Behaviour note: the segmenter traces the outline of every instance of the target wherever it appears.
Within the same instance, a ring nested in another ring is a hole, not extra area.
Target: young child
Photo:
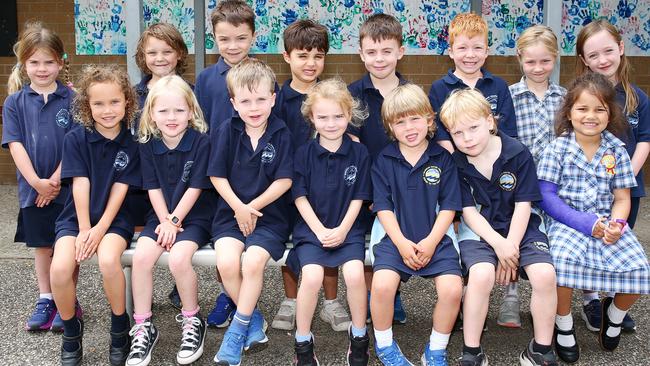
[[[636,177],[637,185],[631,188],[631,207],[628,219],[629,228],[634,228],[639,208],[640,198],[645,196],[644,181],[642,168],[650,151],[650,105],[647,94],[631,82],[632,71],[631,66],[624,53],[624,43],[620,33],[613,25],[602,19],[591,22],[581,29],[576,40],[576,51],[579,57],[577,64],[578,73],[583,73],[589,70],[602,74],[616,87],[616,100],[626,116],[629,125],[627,133],[620,136],[631,159],[632,168]],[[589,329],[597,331],[600,327],[601,318],[596,315],[600,313],[601,306],[597,292],[585,292],[583,299],[585,304],[582,313]],[[633,319],[627,314],[623,323],[623,331],[633,331],[636,327]]]
[[[65,79],[68,83],[68,67],[62,41],[57,35],[39,23],[28,24],[13,49],[18,61],[9,79],[8,94],[3,106],[3,126],[2,147],[9,149],[17,168],[18,194],[20,207],[15,242],[25,242],[28,247],[34,248],[35,269],[40,297],[32,314],[26,323],[26,330],[45,330],[62,331],[62,323],[51,293],[49,270],[55,237],[54,224],[69,194],[68,186],[61,186],[60,170],[64,136],[71,128],[70,106],[74,93],[64,84],[57,80],[61,71],[65,68]],[[29,80],[29,84],[22,84],[25,79]]]
[[[367,72],[362,78],[350,84],[349,89],[354,98],[359,99],[368,111],[368,116],[361,127],[350,126],[350,132],[358,137],[361,143],[367,147],[372,161],[376,160],[380,152],[391,142],[391,138],[382,121],[381,110],[384,99],[391,91],[407,82],[396,70],[397,64],[404,54],[402,26],[396,18],[387,14],[375,14],[367,18],[359,30],[359,38],[360,44],[359,53]],[[406,321],[406,313],[402,304],[399,287],[395,296],[393,321],[403,325]],[[366,274],[366,282],[369,294],[372,281],[372,267],[368,266],[365,268]],[[370,222],[372,221],[369,208],[364,206],[360,215]],[[380,227],[379,222],[375,217],[372,231],[384,232]],[[376,243],[371,240],[370,247]],[[370,319],[370,311],[367,318]]]
[[[207,173],[219,194],[218,204],[212,226],[212,232],[217,260],[217,266],[227,292],[237,305],[237,310],[214,359],[219,365],[240,365],[242,350],[268,341],[265,332],[267,324],[256,305],[262,289],[265,265],[269,259],[279,260],[284,254],[289,233],[289,225],[286,215],[290,202],[283,196],[291,186],[293,171],[293,154],[290,133],[284,122],[271,114],[275,99],[275,75],[269,66],[256,59],[248,59],[241,62],[228,73],[227,84],[233,106],[239,115],[224,122],[215,133],[211,134],[211,151]]]
[[[285,121],[292,135],[292,142],[294,150],[306,144],[313,139],[314,132],[312,127],[303,117],[301,113],[301,107],[308,90],[315,85],[324,68],[325,56],[329,49],[328,32],[326,27],[306,18],[294,22],[286,28],[283,34],[285,51],[283,55],[291,70],[291,78],[286,81],[277,95],[274,112],[281,120]],[[335,331],[346,331],[350,323],[349,315],[337,298],[338,269],[326,267],[323,283],[324,293],[324,299],[320,317],[331,325]],[[293,330],[295,326],[296,300],[298,289],[298,277],[286,266],[282,266],[282,272],[285,292],[286,296],[272,322],[270,327],[283,330]],[[296,210],[291,210],[292,215],[297,215]],[[294,223],[295,218],[291,217],[289,222]]]
[[[549,27],[539,25],[535,25],[526,29],[517,39],[516,48],[517,55],[523,74],[521,80],[509,87],[516,113],[517,139],[529,149],[536,164],[545,147],[555,138],[553,129],[555,115],[563,100],[566,90],[550,80],[559,53],[557,37]],[[503,326],[517,328],[521,327],[520,310],[517,283],[516,279],[506,287],[497,319],[497,324]]]
[[[143,366],[149,364],[153,348],[160,335],[152,321],[153,266],[164,251],[169,251],[169,267],[179,287],[182,304],[182,333],[181,346],[176,358],[179,364],[190,364],[202,356],[206,330],[206,325],[199,312],[197,276],[192,267],[192,257],[198,248],[209,241],[212,216],[215,210],[216,197],[211,195],[212,187],[206,173],[209,150],[207,127],[195,97],[189,85],[177,75],[162,77],[151,89],[141,116],[139,133],[143,188],[147,189],[154,209],[147,217],[147,223],[139,237],[133,260],[132,281],[135,323],[130,333],[133,337],[130,353],[126,362],[127,366]]]
[[[247,57],[254,40],[255,32],[255,14],[252,8],[243,0],[222,0],[211,13],[211,21],[215,43],[220,54],[218,62],[202,71],[197,77],[194,91],[209,128],[210,134],[218,129],[222,122],[233,117],[234,111],[226,83],[226,77],[230,68],[235,66]],[[221,292],[215,300],[215,306],[208,315],[207,320],[208,325],[227,328],[236,310],[233,300],[228,296],[222,283],[217,268],[217,278],[219,279]]]
[[[483,327],[487,316],[490,294],[494,283],[507,284],[520,273],[529,280],[532,288],[531,309],[534,326],[534,337],[520,356],[520,364],[525,365],[557,365],[557,359],[552,349],[553,318],[557,303],[555,289],[555,273],[550,255],[547,237],[539,228],[542,224],[542,217],[531,213],[531,202],[541,200],[535,172],[535,165],[531,154],[523,144],[501,132],[496,132],[496,122],[489,103],[479,91],[470,89],[460,89],[453,92],[441,107],[440,118],[452,137],[456,150],[452,156],[458,168],[461,184],[463,212],[459,233],[459,244],[462,263],[469,277],[463,303],[463,332],[464,344],[460,364],[464,366],[487,365],[488,361],[480,343]]]
[[[516,118],[512,101],[507,84],[504,80],[488,72],[483,66],[488,56],[488,30],[486,21],[479,15],[474,13],[463,13],[455,16],[451,22],[448,29],[449,46],[448,53],[454,64],[454,69],[450,69],[444,77],[433,82],[429,92],[429,99],[434,110],[438,112],[444,102],[453,90],[470,87],[478,90],[483,94],[490,104],[493,115],[497,116],[499,120],[499,129],[511,137],[517,137]],[[437,141],[449,151],[453,151],[451,139],[438,117],[436,122],[438,128]]]
[[[602,320],[599,335],[600,346],[607,351],[612,351],[618,346],[622,322],[626,313],[641,295],[650,293],[650,267],[642,247],[626,221],[630,207],[630,188],[636,185],[632,166],[624,145],[614,134],[625,134],[629,128],[624,121],[624,116],[616,101],[616,92],[612,84],[602,75],[595,73],[585,73],[574,81],[558,114],[556,125],[556,138],[543,152],[537,170],[543,197],[541,206],[551,219],[548,231],[551,252],[557,273],[558,308],[555,323],[555,346],[559,357],[567,363],[576,362],[580,356],[571,314],[572,289],[615,292],[615,296],[605,298],[602,305]]]
[[[61,365],[79,365],[82,359],[83,322],[75,312],[76,284],[73,277],[80,263],[97,254],[105,292],[111,311],[109,362],[113,365],[124,365],[130,347],[129,328],[129,318],[125,311],[125,279],[122,271],[121,256],[133,236],[134,227],[127,212],[121,207],[130,185],[140,187],[141,179],[138,146],[129,129],[137,110],[137,101],[126,72],[116,65],[88,65],[82,72],[74,102],[75,120],[82,124],[83,128],[75,128],[66,135],[64,143],[61,178],[70,183],[72,192],[56,222],[56,242],[50,273],[53,294],[64,325],[61,353]]]
[[[188,49],[179,31],[173,26],[167,23],[157,23],[151,25],[143,31],[136,47],[136,62],[141,72],[145,75],[139,83],[135,85],[135,91],[139,102],[138,106],[142,109],[150,89],[162,78],[169,75],[177,75],[181,76],[187,67],[187,61]],[[146,222],[146,216],[152,207],[145,190],[130,191],[127,197],[127,203],[136,226],[144,226]],[[180,310],[182,306],[176,285],[168,295],[173,306]],[[135,121],[132,133],[137,136],[139,119]]]
[[[310,90],[302,108],[303,117],[309,121],[318,134],[317,138],[302,146],[296,152],[294,162],[294,176],[292,194],[300,215],[293,231],[293,239],[302,269],[302,281],[298,292],[297,309],[297,328],[295,336],[296,365],[304,366],[318,364],[314,352],[314,344],[310,330],[319,292],[324,275],[324,267],[341,267],[346,284],[348,300],[352,314],[352,322],[348,330],[349,344],[347,354],[347,365],[367,365],[369,340],[366,328],[367,296],[364,278],[365,240],[366,224],[358,217],[363,201],[371,200],[370,173],[370,159],[366,149],[362,144],[352,141],[346,133],[349,123],[364,119],[364,112],[348,91],[345,83],[339,79],[330,79],[318,83]]]
[[[388,94],[382,106],[382,117],[385,128],[391,137],[397,140],[384,148],[375,161],[372,170],[372,181],[374,193],[374,209],[387,234],[372,249],[374,254],[371,305],[377,358],[385,365],[411,365],[393,339],[391,326],[395,293],[401,281],[406,281],[414,275],[433,279],[438,297],[438,302],[433,313],[433,329],[421,359],[422,365],[447,365],[446,348],[459,309],[462,291],[462,282],[459,255],[452,241],[453,230],[449,230],[456,211],[460,210],[461,204],[457,171],[450,154],[437,144],[429,142],[436,129],[434,113],[424,92],[417,85],[408,84],[399,86]]]

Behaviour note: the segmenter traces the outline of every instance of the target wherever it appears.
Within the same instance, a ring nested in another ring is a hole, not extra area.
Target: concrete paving
[[[0,202],[4,203],[0,221],[0,329],[4,330],[0,336],[0,365],[59,365],[60,335],[49,332],[28,332],[23,329],[25,320],[30,314],[37,295],[32,252],[20,244],[13,244],[17,207],[16,188],[12,186],[0,186]],[[588,331],[580,318],[579,305],[576,296],[573,313],[581,349],[581,359],[578,365],[650,365],[650,352],[648,331],[650,327],[650,298],[646,296],[639,301],[632,311],[638,330],[634,333],[624,334],[619,348],[613,354],[600,350],[595,333]],[[84,365],[107,365],[108,337],[110,310],[103,294],[98,265],[90,263],[82,265],[78,290],[78,295],[85,312]],[[431,330],[431,311],[435,298],[432,282],[421,279],[412,279],[401,289],[408,315],[407,324],[393,327],[395,338],[409,359],[419,364],[419,358]],[[483,344],[491,365],[518,365],[518,354],[524,349],[532,335],[529,305],[530,286],[522,281],[522,329],[505,329],[496,325],[496,315],[501,289],[496,289],[493,294],[488,317],[488,330],[483,337]],[[175,357],[180,341],[180,324],[175,321],[177,311],[168,304],[166,294],[171,287],[171,277],[167,269],[158,268],[155,272],[154,308],[155,322],[162,336],[154,351],[151,365],[175,365]],[[269,329],[269,343],[262,350],[252,350],[243,356],[242,365],[287,365],[293,361],[293,337],[291,333]],[[313,328],[317,355],[322,365],[345,365],[345,353],[347,349],[347,338],[345,332],[335,332],[315,315]],[[269,323],[279,306],[283,293],[279,269],[268,269],[260,306]],[[212,308],[217,289],[213,268],[197,268],[200,279],[200,303],[204,316]],[[223,337],[224,330],[211,328],[208,332],[204,354],[195,365],[213,365],[212,360]],[[648,253],[650,248],[650,209],[645,201],[636,230]],[[450,364],[454,364],[462,349],[462,333],[453,334],[449,346]],[[371,350],[371,365],[380,365]],[[339,294],[345,294],[342,286]]]

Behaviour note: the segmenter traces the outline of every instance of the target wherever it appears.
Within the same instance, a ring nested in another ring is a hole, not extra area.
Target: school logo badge
[[[538,250],[543,252],[548,253],[550,252],[549,245],[548,243],[536,241],[532,243],[535,247]]]
[[[266,164],[270,163],[274,160],[276,153],[276,151],[274,147],[271,143],[267,143],[261,154],[261,162]]]
[[[184,183],[188,181],[189,180],[191,168],[194,162],[190,160],[191,161],[187,161],[184,165],[183,172],[181,179]]]
[[[508,191],[513,191],[516,186],[517,180],[516,182],[516,177],[513,173],[509,172],[504,172],[500,175],[499,180],[499,185],[503,190]]]
[[[603,156],[601,160],[601,164],[605,167],[606,171],[607,174],[611,176],[615,175],[616,161],[615,157],[612,153],[608,152]]]
[[[127,153],[121,150],[116,154],[116,155],[113,166],[117,171],[121,171],[125,169],[127,166],[129,162],[129,157]]]
[[[435,166],[428,166],[430,167],[425,168],[423,172],[423,179],[426,184],[433,185],[437,185],[440,181],[441,171],[439,167]]]
[[[347,186],[351,186],[352,185],[356,182],[356,178],[358,170],[356,166],[352,165],[346,168],[343,175],[344,181]]]
[[[493,113],[496,113],[498,101],[498,96],[496,95],[488,95],[490,96],[486,96],[486,99],[490,105],[491,109]]]
[[[66,128],[69,126],[70,122],[70,114],[68,110],[66,109],[62,109],[57,112],[55,119],[57,126],[61,127],[62,128]]]
[[[636,128],[638,126],[639,120],[639,114],[637,110],[636,110],[628,115],[627,116],[627,120],[630,125],[632,128]]]

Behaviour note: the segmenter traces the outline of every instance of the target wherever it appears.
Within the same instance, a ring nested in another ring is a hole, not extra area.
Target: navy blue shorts
[[[127,212],[131,216],[132,222],[134,226],[143,226],[148,223],[147,218],[148,214],[152,211],[152,206],[149,199],[148,192],[143,190],[129,190],[129,191],[125,199],[125,204]]]
[[[359,260],[363,262],[365,258],[365,242],[353,242],[351,243],[344,243],[335,248],[324,248],[318,243],[302,243],[297,245],[295,249],[297,253],[300,265],[302,267],[309,264],[316,264],[325,267],[337,267],[351,260]]]
[[[14,238],[14,242],[24,242],[27,247],[53,247],[56,238],[55,231],[55,223],[57,218],[63,209],[63,205],[53,202],[48,205],[41,208],[34,206],[26,207],[20,209],[17,221],[16,233]]]
[[[496,267],[498,263],[498,258],[493,248],[487,242],[472,240],[464,240],[459,243],[461,254],[461,259],[465,275],[469,275],[469,270],[474,264],[487,262],[492,264]],[[527,265],[538,263],[546,263],[553,264],[549,249],[549,245],[547,241],[543,241],[538,238],[531,238],[531,240],[523,240],[519,249],[520,253],[519,262],[519,273],[522,278],[528,279],[524,269]]]
[[[130,248],[129,247],[133,238],[133,232],[130,232],[122,228],[112,226],[107,230],[106,234],[116,234],[120,236],[125,239],[126,243],[127,243],[126,248]],[[56,242],[62,237],[67,236],[72,236],[76,237],[79,233],[79,229],[69,229],[65,228],[59,230],[56,234]]]
[[[417,276],[427,278],[433,278],[442,275],[450,274],[460,276],[462,275],[458,252],[456,250],[451,239],[446,234],[438,245],[431,260],[427,266],[419,270],[415,271],[405,265],[397,248],[392,242],[387,234],[380,242],[372,247],[374,257],[373,268],[373,272],[383,269],[388,269],[398,273],[402,282],[407,282],[411,276]]]
[[[176,243],[182,241],[190,241],[196,243],[200,247],[210,242],[210,233],[208,228],[203,225],[189,223],[183,225],[183,231],[176,234]],[[155,232],[155,228],[160,224],[157,218],[155,219],[150,219],[141,232],[140,236],[148,237],[156,241],[158,236]]]
[[[236,239],[244,243],[246,251],[251,246],[257,246],[263,248],[268,252],[273,260],[277,261],[283,257],[286,247],[287,238],[280,235],[264,227],[256,227],[252,234],[245,238],[240,230],[235,228],[222,232],[213,237],[211,241],[214,243],[219,239],[228,237]]]

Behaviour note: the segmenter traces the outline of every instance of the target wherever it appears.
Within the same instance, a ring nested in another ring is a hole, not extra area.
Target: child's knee
[[[542,263],[538,264],[531,265],[527,268],[527,272],[533,291],[555,291],[556,287],[556,275],[554,267],[551,264]]]
[[[183,255],[170,255],[168,259],[168,263],[170,271],[173,275],[175,275],[187,273],[193,270],[192,263],[192,257]]]
[[[485,263],[480,263],[471,267],[470,270],[468,284],[470,287],[471,285],[474,290],[478,290],[485,293],[490,293],[494,285],[495,281],[495,268],[493,265]]]
[[[308,271],[302,270],[302,279],[300,285],[301,287],[305,286],[306,289],[312,289],[319,290],[321,286],[323,279],[323,273],[321,272],[319,273],[315,271]]]
[[[445,283],[436,285],[437,292],[439,301],[443,301],[447,303],[456,303],[460,304],[462,296],[463,291],[462,280],[457,281],[446,281]]]
[[[217,267],[219,275],[223,278],[231,278],[234,276],[239,276],[241,267],[239,259],[233,260],[219,259],[218,257],[217,262]]]
[[[51,284],[55,286],[58,285],[63,284],[71,280],[75,270],[76,266],[72,265],[72,266],[67,263],[57,262],[53,262],[50,268],[50,280]]]
[[[344,272],[344,279],[347,287],[354,287],[361,286],[365,287],[365,276],[362,267],[358,270],[350,270]]]
[[[104,255],[106,256],[98,256],[98,264],[101,272],[104,277],[113,277],[119,275],[123,275],[122,270],[121,260],[121,256]]]
[[[140,251],[136,250],[133,256],[132,262],[132,266],[134,270],[139,271],[143,271],[143,270],[147,271],[153,268],[152,264],[153,260],[150,258],[150,254],[145,251]]]
[[[396,288],[392,282],[386,281],[380,281],[375,277],[372,282],[371,289],[371,298],[373,297],[385,299],[390,298],[394,298],[396,292]]]
[[[266,265],[266,261],[258,257],[253,256],[249,255],[244,257],[242,264],[242,276],[247,277],[258,277],[263,274]]]

